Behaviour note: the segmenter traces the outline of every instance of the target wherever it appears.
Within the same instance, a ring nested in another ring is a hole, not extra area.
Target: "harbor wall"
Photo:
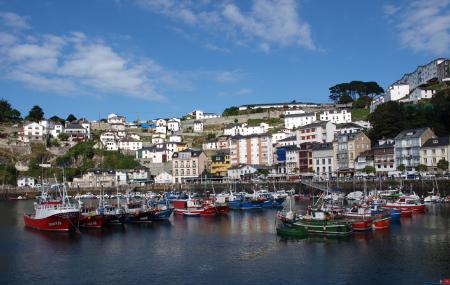
[[[122,193],[133,190],[140,192],[145,192],[149,191],[158,192],[164,192],[172,190],[181,190],[190,191],[202,194],[215,191],[217,193],[231,189],[238,191],[245,191],[250,192],[254,189],[268,189],[269,191],[285,189],[283,190],[295,189],[297,193],[314,193],[320,191],[298,182],[282,182],[254,183],[246,182],[234,184],[224,183],[208,183],[186,184],[151,184],[144,186],[122,186],[111,188],[104,188],[103,192],[107,194],[113,194],[117,191]],[[413,191],[420,196],[425,195],[436,187],[442,195],[450,195],[450,180],[440,180],[436,181],[432,180],[408,180],[403,182],[403,186],[404,192],[408,192]],[[25,188],[4,188],[0,190],[0,199],[7,199],[11,197],[25,196],[33,198],[40,193],[37,189]],[[350,181],[348,182],[339,182],[339,189],[346,194],[353,191],[364,191],[364,181]],[[68,189],[69,195],[74,195],[78,193],[86,193],[90,192],[96,194],[101,193],[101,187],[95,188],[72,188]],[[388,180],[382,182],[382,190],[393,189],[399,186],[401,182],[394,180]],[[379,182],[366,182],[367,191],[369,191],[380,188]],[[337,187],[336,182],[328,184],[331,189]],[[326,183],[322,182],[321,185],[326,187]]]

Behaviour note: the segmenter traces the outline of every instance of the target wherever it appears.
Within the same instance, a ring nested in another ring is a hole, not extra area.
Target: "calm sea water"
[[[300,240],[279,238],[275,233],[275,210],[266,210],[247,212],[231,212],[228,216],[200,218],[173,217],[169,222],[115,226],[100,230],[83,230],[81,234],[71,233],[46,233],[24,228],[22,213],[32,211],[32,201],[1,201],[0,209],[0,284],[420,284],[450,276],[450,205],[431,205],[427,213],[401,219],[400,223],[394,223],[389,231],[360,234],[344,239],[311,238]]]

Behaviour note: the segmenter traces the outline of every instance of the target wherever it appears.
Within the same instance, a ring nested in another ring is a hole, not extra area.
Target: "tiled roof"
[[[449,144],[449,137],[448,136],[444,137],[432,138],[425,142],[425,144],[421,147],[431,147],[444,146],[448,146]]]

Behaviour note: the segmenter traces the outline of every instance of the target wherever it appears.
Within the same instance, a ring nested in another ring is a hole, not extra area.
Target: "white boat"
[[[364,197],[364,193],[361,191],[353,191],[355,192],[350,192],[346,197],[347,200],[358,200],[358,201],[362,199]]]

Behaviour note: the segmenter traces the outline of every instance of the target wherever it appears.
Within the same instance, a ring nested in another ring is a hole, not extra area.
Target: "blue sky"
[[[384,88],[417,66],[438,57],[448,57],[450,49],[450,0],[410,1],[349,1],[291,0],[218,1],[132,0],[36,1],[17,0],[13,1],[0,1],[0,96],[10,101],[24,116],[33,105],[39,104],[48,118],[54,114],[65,117],[70,113],[91,119],[103,118],[110,112],[126,115],[130,120],[177,116],[198,108],[211,112],[220,112],[227,106],[261,102],[305,101],[328,102],[328,88],[337,83],[355,80],[377,81]]]

